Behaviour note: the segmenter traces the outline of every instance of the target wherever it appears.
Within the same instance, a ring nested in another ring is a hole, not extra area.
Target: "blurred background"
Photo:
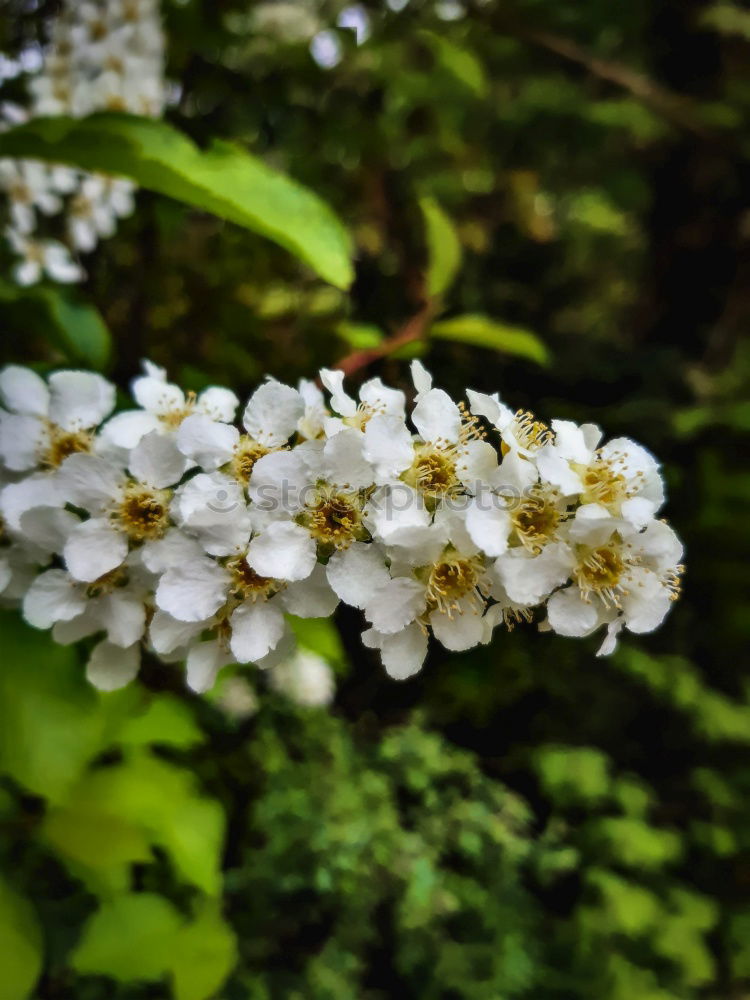
[[[0,685],[0,814],[8,968],[0,998],[296,1000],[516,1000],[740,1000],[750,996],[750,612],[748,608],[750,372],[750,149],[750,7],[734,0],[634,0],[630,4],[471,0],[247,3],[237,0],[164,0],[169,121],[201,145],[216,137],[233,140],[311,188],[334,208],[356,241],[356,279],[349,293],[325,284],[286,251],[252,233],[144,190],[114,237],[82,259],[88,276],[73,300],[97,307],[111,336],[101,367],[124,390],[147,356],[187,388],[226,383],[245,397],[266,373],[292,383],[400,330],[423,305],[428,248],[423,206],[436,204],[461,246],[461,262],[440,319],[481,315],[486,325],[459,323],[357,371],[409,390],[408,359],[418,352],[438,383],[459,399],[468,384],[540,416],[589,421],[642,442],[665,462],[669,519],[688,547],[683,597],[657,635],[626,638],[613,658],[595,659],[597,638],[573,641],[521,627],[466,655],[434,650],[417,678],[395,684],[358,640],[362,623],[355,611],[300,625],[299,643],[334,671],[336,691],[304,705],[246,669],[224,679],[207,700],[186,693],[181,674],[153,664],[126,692],[98,694],[84,682],[80,650],[57,647],[4,612]],[[1,359],[48,369],[82,362],[80,345],[58,335],[35,303],[0,290]],[[40,58],[58,5],[40,0],[4,0],[0,101],[22,101],[25,73]]]

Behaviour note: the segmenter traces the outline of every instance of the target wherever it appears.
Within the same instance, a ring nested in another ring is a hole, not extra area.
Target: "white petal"
[[[362,642],[367,646],[380,649],[383,665],[387,672],[393,679],[402,680],[409,678],[420,670],[427,653],[427,636],[418,624],[414,623],[394,635],[382,635],[373,628],[363,632]]]
[[[328,581],[338,597],[348,605],[363,609],[373,597],[378,590],[389,582],[390,578],[385,562],[384,554],[374,545],[355,541],[349,548],[332,554],[326,568]]]
[[[65,460],[60,468],[57,479],[59,491],[66,501],[91,512],[104,510],[116,499],[120,496],[125,482],[124,472],[109,461],[93,455],[79,453],[72,455]]]
[[[228,573],[216,563],[207,558],[193,563],[167,569],[158,584],[155,595],[155,600],[158,607],[167,612],[179,621],[188,622],[197,622],[210,619],[226,601],[229,591],[230,581]]]
[[[551,543],[546,545],[540,554],[532,556],[521,549],[511,549],[496,560],[495,567],[499,580],[513,603],[524,606],[531,606],[537,604],[545,598],[555,589],[567,581],[572,570],[575,561],[572,553],[568,547],[562,543]]]
[[[515,451],[511,451],[506,454],[491,481],[491,485],[497,490],[510,497],[520,498],[533,485],[538,481],[538,471],[534,462],[527,459]]]
[[[21,519],[24,513],[38,507],[61,507],[63,502],[57,487],[57,480],[46,474],[39,474],[22,479],[17,483],[11,483],[5,486],[0,493],[0,511],[8,527],[15,531],[21,531]]]
[[[374,534],[387,544],[407,544],[413,539],[415,532],[430,525],[431,519],[422,497],[417,491],[403,483],[397,483],[378,492],[371,497],[367,507],[368,523]]]
[[[393,634],[402,630],[422,614],[426,607],[426,599],[425,586],[416,580],[404,577],[400,577],[389,581],[376,592],[366,605],[365,615],[375,629],[384,634]]]
[[[213,386],[206,389],[199,395],[196,408],[201,413],[216,421],[228,423],[234,420],[239,401],[235,393],[226,388]]]
[[[178,386],[166,382],[163,378],[146,375],[135,378],[131,386],[133,395],[138,404],[146,410],[160,417],[185,408],[185,395]]]
[[[467,394],[470,404],[471,414],[483,417],[502,431],[513,421],[513,412],[504,404],[500,400],[498,394],[490,395],[468,389]]]
[[[643,553],[655,567],[661,570],[674,569],[683,557],[684,547],[678,536],[670,526],[662,521],[651,521],[645,530],[634,536],[630,536],[628,540],[640,547]]]
[[[433,611],[430,617],[430,624],[436,639],[448,650],[461,651],[471,648],[482,642],[484,635],[484,624],[482,616],[470,605],[464,600],[463,606],[453,612],[451,617],[438,611]]]
[[[466,487],[474,494],[481,492],[487,482],[491,482],[498,469],[498,460],[497,453],[489,442],[477,440],[468,442],[460,451],[457,466],[457,474]]]
[[[511,527],[511,518],[502,499],[490,493],[486,493],[472,502],[467,508],[465,518],[466,527],[473,542],[484,553],[492,557],[497,557],[504,553],[508,546],[508,538]]]
[[[593,446],[588,443],[593,439],[593,432],[597,433],[597,441],[601,434],[598,428],[590,424],[579,427],[574,422],[565,420],[552,420],[551,427],[555,434],[554,447],[557,453],[565,460],[574,462],[583,465],[588,465],[592,457]]]
[[[100,599],[99,608],[100,619],[102,626],[106,631],[109,642],[117,646],[126,647],[140,640],[144,634],[146,622],[146,610],[142,601],[126,590],[115,591]]]
[[[3,412],[0,416],[0,458],[7,469],[20,472],[31,470],[39,464],[40,454],[48,440],[48,432],[42,420],[35,416],[20,415]]]
[[[444,390],[438,389],[431,389],[420,397],[412,412],[412,420],[422,438],[426,441],[440,441],[454,442],[458,440],[461,428],[461,414],[459,409]]]
[[[247,563],[261,576],[290,581],[305,580],[311,573],[316,563],[316,544],[305,528],[290,521],[280,521],[271,523],[263,533],[252,539],[247,551]]]
[[[187,463],[184,456],[178,449],[173,437],[153,431],[143,437],[130,454],[129,470],[134,478],[153,487],[160,488],[174,485],[179,482],[186,470]]]
[[[92,582],[121,565],[128,553],[128,543],[125,536],[113,528],[108,520],[96,518],[81,523],[72,530],[64,547],[63,554],[67,568],[73,578],[86,582]]]
[[[129,450],[135,447],[144,435],[155,430],[161,431],[163,427],[157,416],[152,413],[136,410],[118,414],[112,418],[101,428],[100,437],[118,447]]]
[[[193,690],[200,693],[210,690],[214,685],[218,672],[228,661],[228,657],[215,640],[210,640],[197,643],[191,646],[186,657],[186,677],[188,686]]]
[[[652,501],[641,496],[637,496],[630,499],[623,501],[620,508],[621,517],[638,529],[644,528],[653,518],[658,506]]]
[[[280,515],[300,510],[304,506],[306,493],[311,486],[308,469],[298,447],[292,451],[279,451],[263,456],[254,464],[248,491],[251,499],[263,510],[270,511]]]
[[[330,402],[334,411],[344,417],[350,417],[355,415],[357,411],[357,403],[343,389],[344,372],[337,370],[321,369],[320,378],[323,384],[330,394]]]
[[[135,678],[140,666],[140,645],[136,643],[128,648],[122,648],[105,641],[99,643],[92,652],[88,662],[86,672],[88,680],[97,688],[104,691],[115,690],[124,686]]]
[[[31,585],[24,599],[23,606],[23,613],[25,620],[36,628],[49,629],[56,621],[67,621],[81,614],[86,608],[85,590],[64,571],[52,569],[38,576]]]
[[[583,491],[584,485],[580,477],[571,467],[568,460],[561,454],[556,445],[546,445],[539,449],[536,455],[536,464],[541,477],[549,483],[560,489],[561,493],[566,496],[577,495]]]
[[[50,398],[49,417],[52,422],[66,429],[93,428],[102,422],[111,412],[115,404],[115,387],[100,375],[81,371],[61,371],[50,376],[49,381]]]
[[[230,620],[232,631],[230,645],[232,652],[239,663],[255,662],[263,657],[277,645],[284,632],[284,620],[282,610],[277,601],[256,602],[258,603],[245,602],[234,611]]]
[[[172,528],[162,537],[142,547],[139,551],[143,564],[150,573],[161,574],[167,569],[188,564],[203,559],[203,549],[199,542],[176,528]]]
[[[624,625],[624,619],[619,617],[608,624],[606,636],[596,654],[598,656],[606,656],[610,655],[615,651],[617,644],[618,636]]]
[[[271,380],[260,386],[251,397],[246,407],[243,417],[243,425],[252,438],[269,447],[278,447],[286,443],[296,431],[298,421],[304,414],[304,401],[297,390],[278,382]]]
[[[326,441],[322,456],[322,468],[323,476],[328,482],[340,485],[345,489],[355,490],[370,487],[374,481],[374,474],[372,468],[363,455],[364,437],[360,431],[352,428],[348,428]]]
[[[634,633],[648,633],[657,628],[663,621],[671,606],[670,594],[655,574],[645,568],[637,567],[631,572],[631,579],[628,584],[628,592],[622,599],[622,606],[627,628]]]
[[[195,461],[203,468],[210,471],[218,468],[231,460],[235,448],[239,439],[239,432],[235,427],[225,423],[220,423],[203,414],[192,414],[182,421],[176,436],[177,446],[182,454]]]
[[[569,538],[576,542],[593,546],[598,546],[607,542],[614,532],[622,527],[622,522],[617,518],[612,517],[607,508],[599,504],[584,504],[578,508],[572,521],[568,523],[567,529]]]
[[[414,458],[413,439],[402,418],[390,415],[375,415],[365,425],[363,454],[365,459],[373,465],[376,477],[381,481],[395,479],[410,466]]]
[[[410,368],[413,384],[418,397],[432,388],[432,377],[424,366],[421,361],[415,359],[411,363]]]
[[[168,654],[188,644],[201,633],[204,626],[203,622],[194,622],[188,623],[179,621],[167,613],[157,608],[152,618],[149,628],[149,636],[152,647],[157,653]]]
[[[303,618],[330,617],[338,604],[338,598],[329,585],[326,573],[326,568],[317,563],[312,573],[306,580],[291,583],[280,593],[280,599],[288,613]]]
[[[63,551],[64,545],[71,532],[80,522],[79,518],[71,512],[61,508],[49,507],[37,507],[22,513],[20,520],[21,531],[31,544],[35,552],[47,555],[54,553],[59,554]]]
[[[399,416],[403,419],[405,407],[405,396],[402,390],[395,390],[384,385],[378,376],[367,381],[361,386],[359,395],[361,400],[371,411],[392,416]]]
[[[579,588],[571,586],[552,595],[547,604],[549,624],[560,635],[572,637],[581,637],[587,635],[595,629],[599,623],[597,611],[593,604],[582,600]]]
[[[0,398],[6,408],[17,413],[43,417],[47,416],[49,404],[49,392],[46,384],[40,376],[28,368],[9,364],[0,371]]]

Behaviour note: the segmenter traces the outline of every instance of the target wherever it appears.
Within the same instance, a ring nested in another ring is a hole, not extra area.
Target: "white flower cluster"
[[[27,117],[66,115],[80,118],[98,110],[116,110],[154,117],[161,115],[164,104],[164,39],[160,24],[158,0],[68,0],[53,25],[50,43],[41,71],[30,81],[31,102]],[[19,285],[35,284],[45,274],[56,282],[69,283],[81,280],[85,274],[72,252],[90,253],[101,239],[114,235],[118,219],[132,213],[134,186],[130,181],[34,161],[0,160],[0,188],[8,197],[10,224],[5,233],[11,250],[20,257],[14,273]],[[64,215],[65,241],[42,236],[38,233],[40,218]]]
[[[362,640],[380,653],[387,672],[402,679],[421,669],[431,633],[449,651],[487,643],[496,625],[533,621],[564,636],[582,636],[606,627],[602,652],[611,652],[622,627],[642,634],[658,627],[678,593],[682,544],[658,514],[664,491],[656,460],[640,446],[623,437],[602,445],[598,427],[554,420],[549,428],[526,412],[512,412],[495,396],[468,391],[469,404],[457,404],[414,362],[415,403],[407,418],[405,394],[371,378],[354,398],[344,390],[342,372],[321,371],[328,398],[310,381],[293,388],[270,378],[254,392],[234,424],[239,400],[225,387],[186,394],[149,362],[131,387],[138,408],[113,415],[115,388],[98,374],[61,370],[45,380],[26,368],[11,366],[0,372],[0,455],[5,483],[0,494],[4,539],[0,562],[0,593],[21,604],[26,620],[64,643],[99,636],[88,663],[89,678],[103,689],[119,686],[137,675],[142,642],[165,661],[185,661],[189,686],[208,690],[222,666],[233,663],[269,666],[289,658],[292,642],[286,616],[330,617],[339,601],[362,610],[369,625]]]

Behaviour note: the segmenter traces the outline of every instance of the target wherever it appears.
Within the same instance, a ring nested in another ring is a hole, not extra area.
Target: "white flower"
[[[112,236],[116,230],[116,218],[131,214],[133,207],[133,196],[134,186],[131,182],[97,174],[85,176],[81,183],[79,192],[71,199],[67,218],[69,240],[76,249],[83,252],[90,252],[95,248],[100,238]]]
[[[136,401],[142,409],[124,412],[113,417],[102,430],[102,438],[115,446],[129,450],[135,447],[144,435],[152,431],[168,434],[177,430],[185,419],[192,414],[200,414],[215,422],[228,422],[233,419],[238,403],[237,397],[228,388],[210,387],[197,395],[191,393],[185,394],[178,386],[167,381],[165,370],[147,361],[143,361],[144,374],[134,379],[131,388]]]
[[[584,507],[580,509],[570,529],[574,558],[572,585],[552,595],[548,603],[548,623],[559,635],[585,636],[605,622],[617,622],[605,643],[605,651],[613,647],[611,640],[623,626],[636,633],[651,632],[660,625],[679,592],[682,546],[671,528],[662,522],[653,521],[640,532],[624,521],[612,518],[603,506],[593,512]]]
[[[71,454],[90,451],[94,446],[93,430],[112,410],[115,400],[115,388],[100,375],[78,371],[60,371],[51,375],[47,383],[30,369],[11,365],[0,371],[0,398],[8,411],[0,411],[0,458],[7,469],[23,472],[38,468],[56,469]]]
[[[603,506],[612,514],[623,517],[637,528],[645,526],[663,503],[664,492],[657,462],[648,451],[627,438],[618,438],[601,447],[597,447],[601,436],[600,430],[592,425],[577,426],[569,421],[553,421],[554,441],[543,446],[535,457],[540,474],[568,497],[574,497],[582,504],[595,504]]]
[[[23,258],[14,268],[14,278],[22,286],[33,285],[40,281],[45,274],[55,281],[62,283],[73,283],[82,279],[84,271],[71,257],[68,248],[54,240],[32,238],[12,229],[6,229],[6,235],[12,250]]]
[[[244,486],[248,485],[255,463],[261,458],[284,447],[295,433],[306,412],[306,404],[300,392],[270,378],[252,395],[245,408],[242,421],[246,433],[242,434],[234,427],[218,421],[232,419],[233,413],[230,417],[198,412],[184,419],[179,428],[176,442],[184,454],[209,471],[222,467]],[[200,410],[201,397],[197,401]]]
[[[101,457],[82,454],[72,455],[63,465],[59,473],[60,488],[67,501],[92,515],[73,529],[67,539],[63,552],[67,568],[76,580],[91,583],[120,566],[133,545],[147,548],[166,534],[170,524],[169,513],[172,494],[170,487],[180,480],[184,470],[184,459],[171,440],[154,432],[145,437],[131,453],[129,464],[131,475]]]
[[[17,232],[25,236],[33,232],[36,222],[36,209],[46,215],[52,215],[60,211],[62,204],[51,185],[49,170],[46,165],[38,161],[28,160],[17,161],[4,159],[0,161],[0,189],[5,190],[9,199],[12,225]]]
[[[372,417],[379,414],[404,418],[405,398],[403,392],[386,387],[379,378],[370,379],[361,386],[359,393],[359,403],[343,390],[344,372],[336,370],[320,369],[320,379],[330,394],[331,407],[340,417],[329,417],[325,422],[325,431],[329,437],[345,427],[354,427],[362,430]]]

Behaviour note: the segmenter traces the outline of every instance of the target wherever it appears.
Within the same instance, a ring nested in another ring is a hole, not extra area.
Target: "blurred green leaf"
[[[11,888],[4,880],[0,879],[0,955],[2,959],[2,970],[0,974],[0,1000],[27,1000],[31,995],[42,968],[42,934],[34,911],[30,903]]]
[[[128,864],[148,856],[146,845],[155,844],[165,848],[178,872],[187,881],[209,894],[217,894],[221,887],[220,864],[224,837],[225,815],[217,802],[201,795],[190,772],[141,752],[133,752],[122,764],[96,769],[83,777],[64,804],[48,817],[43,832],[73,869],[95,885],[102,881],[111,886],[123,886]]]
[[[111,353],[111,336],[99,312],[93,305],[77,300],[71,292],[58,287],[40,286],[20,287],[0,279],[0,303],[12,311],[11,322],[23,332],[39,332],[47,336],[50,341],[57,344],[71,361],[99,370],[105,368]]]
[[[237,957],[237,943],[234,933],[221,915],[218,904],[212,900],[206,900],[201,902],[194,920],[182,928],[177,943],[177,947],[171,961],[175,1000],[203,1000],[215,996],[236,963]]]
[[[446,293],[453,282],[460,267],[462,254],[459,240],[452,222],[434,198],[422,197],[419,202],[425,223],[428,258],[427,273],[427,293],[430,298],[439,297]]]
[[[544,788],[556,801],[591,804],[604,799],[609,795],[611,783],[608,759],[605,754],[594,748],[558,747],[542,747],[535,753],[534,762]]]
[[[378,346],[386,336],[380,328],[372,324],[351,323],[346,322],[339,324],[336,328],[336,332],[353,350],[362,350]]]
[[[464,47],[459,46],[441,35],[429,30],[421,30],[419,35],[431,49],[439,66],[447,71],[477,97],[482,98],[486,96],[488,91],[488,81],[484,68],[475,54]]]
[[[88,922],[72,957],[72,967],[84,974],[105,975],[123,983],[160,981],[172,977],[175,1000],[206,1000],[214,996],[234,966],[237,953],[235,936],[220,914],[217,904],[209,900],[199,901],[194,920],[185,920],[168,899],[152,893],[118,895],[104,902]]]
[[[8,774],[26,789],[55,801],[61,801],[88,761],[102,746],[106,720],[99,710],[99,698],[95,690],[85,681],[82,667],[73,648],[56,645],[49,635],[32,629],[22,623],[16,613],[4,612],[0,615],[0,642],[3,652],[3,663],[0,672],[0,771]]]
[[[435,338],[474,345],[529,359],[543,365],[549,362],[549,352],[537,335],[525,329],[500,322],[481,315],[469,314],[438,321],[431,325],[430,334]]]
[[[176,953],[182,922],[179,914],[172,904],[162,897],[151,893],[119,895],[102,902],[98,911],[91,917],[71,958],[72,967],[82,973],[107,975],[121,982],[152,981],[164,978]]]
[[[117,733],[116,739],[120,745],[139,746],[154,744],[186,748],[203,741],[204,737],[194,718],[189,706],[174,696],[162,694],[152,698],[148,703],[145,710],[128,718]]]
[[[83,119],[36,119],[0,134],[0,156],[24,157],[68,164],[82,168],[128,177],[141,186],[179,200],[201,210],[208,211],[268,237],[302,259],[324,279],[343,289],[353,281],[350,237],[331,209],[313,192],[270,167],[238,146],[216,140],[205,152],[167,123],[129,115],[102,112]]]

